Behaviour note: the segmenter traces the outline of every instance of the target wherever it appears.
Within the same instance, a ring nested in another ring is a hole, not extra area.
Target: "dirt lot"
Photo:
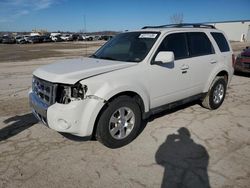
[[[52,63],[61,58],[79,56],[89,54],[102,43],[88,43],[86,48],[86,43],[68,43],[28,45],[0,45],[0,100],[1,104],[0,111],[0,187],[66,187],[160,187],[163,180],[167,177],[167,182],[176,181],[192,185],[193,178],[199,178],[204,185],[219,188],[248,188],[250,184],[250,75],[240,75],[234,76],[227,93],[224,103],[218,110],[212,111],[207,110],[196,104],[190,104],[164,113],[149,119],[143,132],[130,144],[122,148],[113,150],[107,148],[96,141],[87,141],[83,139],[58,133],[38,123],[30,112],[28,105],[27,95],[31,82],[31,74],[37,67],[45,64]],[[245,45],[233,43],[235,51],[240,51]],[[182,132],[189,132],[192,138],[182,137]],[[166,161],[166,165],[161,165],[162,160]],[[181,142],[174,142],[177,138]]]
[[[67,57],[67,58],[79,56],[87,56],[94,52],[98,47],[99,47],[106,42],[104,41],[92,41],[88,42],[67,42],[49,43],[27,44],[11,44],[13,45],[0,44],[0,63],[3,62],[23,61],[27,61],[40,58],[55,57]]]

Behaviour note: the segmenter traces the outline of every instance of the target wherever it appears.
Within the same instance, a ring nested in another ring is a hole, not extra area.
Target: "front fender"
[[[143,85],[136,82],[134,82],[133,85],[129,84],[108,83],[103,84],[93,95],[97,96],[107,101],[117,94],[125,92],[133,92],[140,96],[143,102],[145,110],[145,112],[148,112],[150,108],[150,100],[149,95],[147,89]]]

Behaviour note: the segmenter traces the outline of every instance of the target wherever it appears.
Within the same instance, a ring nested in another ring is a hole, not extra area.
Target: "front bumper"
[[[62,104],[56,103],[50,106],[45,105],[34,93],[30,92],[29,95],[30,106],[34,115],[37,119],[41,121],[50,128],[55,130],[59,132],[64,132],[79,136],[88,136],[92,135],[93,130],[95,122],[97,116],[104,104],[104,100],[96,98],[85,99],[83,100],[72,101],[68,104]]]

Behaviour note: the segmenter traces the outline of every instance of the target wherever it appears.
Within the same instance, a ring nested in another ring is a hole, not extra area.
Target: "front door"
[[[150,89],[151,103],[151,108],[152,108],[173,102],[188,97],[190,92],[189,84],[191,76],[189,73],[189,66],[187,62],[188,53],[187,42],[185,33],[175,33],[167,35],[160,45],[155,55],[156,56],[158,52],[163,51],[170,51],[174,52],[175,58],[174,62],[169,63],[165,64],[159,62],[154,63],[152,59],[152,64],[148,71],[148,77]]]

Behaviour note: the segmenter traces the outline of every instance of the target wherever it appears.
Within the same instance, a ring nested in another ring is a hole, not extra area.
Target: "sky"
[[[233,20],[250,20],[250,0],[0,0],[0,31],[30,31],[34,29],[43,29],[49,31],[67,31],[78,32],[82,30],[89,32],[110,30],[115,31],[120,31],[137,29],[147,25],[161,25],[170,23],[170,17],[176,14],[182,15],[185,23],[224,21]]]

